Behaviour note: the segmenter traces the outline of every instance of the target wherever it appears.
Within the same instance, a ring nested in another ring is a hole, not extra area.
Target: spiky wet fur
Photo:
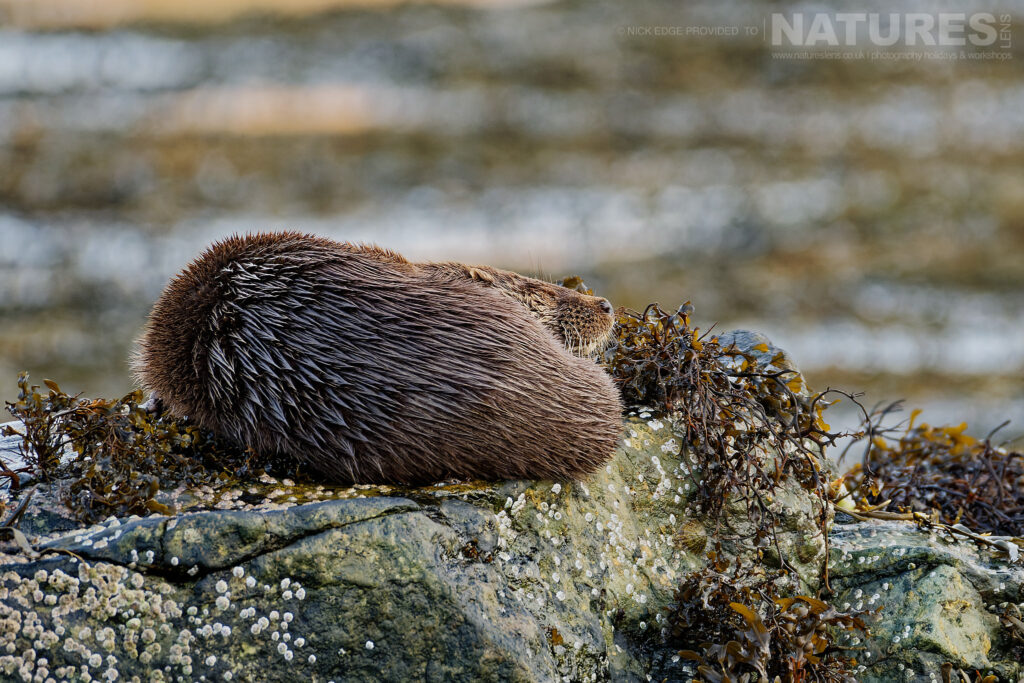
[[[607,374],[585,355],[603,346],[613,323],[604,300],[497,269],[450,263],[415,264],[388,250],[340,243],[310,235],[288,232],[233,237],[216,243],[172,280],[154,307],[133,363],[138,380],[174,415],[188,415],[201,425],[263,454],[289,454],[334,482],[421,483],[451,478],[579,478],[600,466],[611,454],[619,435],[621,408],[618,393]]]

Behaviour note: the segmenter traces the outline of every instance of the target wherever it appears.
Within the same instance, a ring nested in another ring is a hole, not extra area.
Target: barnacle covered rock
[[[687,457],[669,419],[640,412],[625,419],[622,443],[610,464],[582,483],[519,481],[438,485],[419,488],[357,487],[338,489],[258,482],[260,497],[242,488],[195,494],[198,511],[107,520],[94,526],[29,539],[44,555],[30,560],[12,544],[0,567],[0,636],[0,677],[44,668],[57,680],[67,679],[170,680],[371,680],[641,680],[654,668],[670,664],[679,674],[687,670],[670,661],[674,651],[659,649],[666,610],[683,575],[706,562],[704,548],[678,535],[700,523],[711,533],[722,520],[699,519],[687,511],[700,471]],[[795,485],[786,501],[793,514],[811,521],[815,499]],[[810,522],[780,536],[785,547],[794,548],[814,533]],[[25,514],[31,519],[53,504],[41,487]],[[822,556],[803,566],[808,584],[816,584]]]
[[[997,538],[989,549],[958,541],[899,522],[836,523],[831,534],[831,583],[836,592],[832,602],[842,608],[879,610],[872,624],[872,637],[865,639],[852,635],[840,644],[858,649],[859,680],[900,682],[942,680],[944,668],[951,680],[976,679],[976,672],[1000,681],[1024,681],[1024,566],[1000,552]]]

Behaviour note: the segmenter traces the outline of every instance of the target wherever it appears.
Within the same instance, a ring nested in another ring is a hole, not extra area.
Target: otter
[[[622,406],[612,379],[589,355],[604,347],[613,327],[613,309],[607,300],[500,269],[454,263],[414,263],[387,249],[339,242],[295,231],[234,236],[215,243],[170,281],[153,308],[131,363],[138,383],[166,410],[260,454],[292,457],[319,476],[336,483],[420,484],[451,479],[580,479],[610,458],[619,437]]]

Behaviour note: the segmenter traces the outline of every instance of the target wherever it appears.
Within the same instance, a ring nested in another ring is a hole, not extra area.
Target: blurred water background
[[[19,369],[89,395],[120,395],[132,387],[125,359],[151,305],[168,278],[213,240],[235,232],[289,228],[389,246],[414,259],[448,259],[489,263],[551,278],[576,273],[619,306],[695,304],[697,325],[761,330],[790,352],[813,386],[867,391],[867,403],[905,397],[930,422],[969,422],[975,435],[1013,418],[1007,437],[1024,432],[1024,34],[1016,35],[1006,60],[779,59],[761,36],[651,36],[635,26],[762,26],[771,11],[844,10],[848,3],[797,5],[743,0],[694,2],[601,0],[546,2],[471,0],[397,4],[384,0],[0,0],[0,399],[12,400]],[[1020,2],[994,8],[981,3],[865,4],[857,11],[1011,11],[1014,23],[1024,16]]]

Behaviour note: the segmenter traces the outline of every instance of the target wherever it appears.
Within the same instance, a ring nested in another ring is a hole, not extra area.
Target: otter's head
[[[558,285],[485,266],[468,268],[468,272],[472,279],[491,284],[527,307],[556,337],[572,353],[582,357],[591,355],[603,349],[610,341],[614,320],[614,310],[608,299],[588,295]]]

